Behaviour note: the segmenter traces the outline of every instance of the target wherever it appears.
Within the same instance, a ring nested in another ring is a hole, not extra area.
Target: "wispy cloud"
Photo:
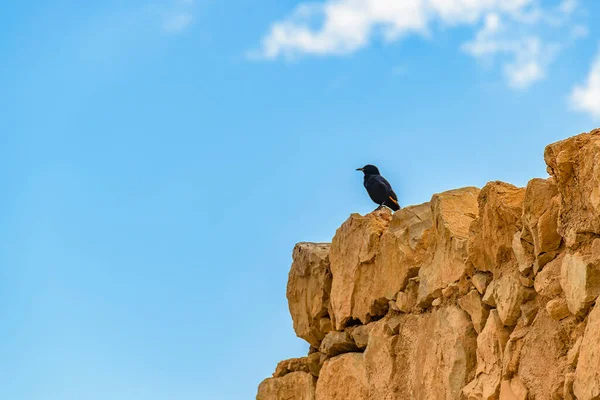
[[[178,33],[183,31],[191,25],[193,21],[193,15],[189,12],[186,11],[182,12],[172,12],[166,13],[163,17],[163,23],[162,27],[165,32],[170,33]]]
[[[573,109],[590,114],[594,117],[600,119],[600,50],[592,65],[586,80],[585,83],[578,85],[574,87],[570,96],[570,103]]]
[[[160,19],[161,28],[165,33],[172,34],[177,34],[182,32],[189,28],[194,22],[194,11],[195,0],[171,0],[171,2],[168,6],[154,7],[153,8]]]
[[[367,46],[376,39],[386,42],[398,41],[409,35],[431,36],[433,28],[439,25],[448,27],[469,26],[481,26],[474,39],[462,46],[463,51],[478,59],[487,59],[489,64],[494,64],[494,58],[500,59],[509,86],[522,89],[544,78],[548,67],[564,45],[560,42],[547,42],[543,34],[549,29],[564,31],[568,29],[566,22],[579,6],[576,0],[564,0],[557,6],[543,8],[538,0],[488,0],[482,1],[446,0],[325,0],[319,3],[300,3],[289,17],[274,23],[262,41],[260,48],[250,55],[267,60],[294,59],[303,55],[341,55],[355,52]],[[561,35],[571,40],[584,34],[585,27],[581,26],[569,34]]]

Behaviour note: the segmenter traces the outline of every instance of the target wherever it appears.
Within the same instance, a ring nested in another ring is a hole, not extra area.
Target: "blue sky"
[[[542,153],[546,144],[600,126],[600,74],[599,29],[600,3],[595,1],[319,0],[310,4],[291,0],[235,1],[196,0],[18,1],[3,2],[0,42],[1,132],[0,169],[3,192],[0,202],[0,398],[15,400],[131,400],[252,399],[260,381],[271,374],[280,359],[305,355],[308,346],[294,336],[284,292],[294,243],[301,241],[328,241],[351,212],[365,213],[374,209],[354,168],[373,162],[392,183],[403,205],[426,202],[434,192],[501,179],[522,186],[531,178],[546,176]]]

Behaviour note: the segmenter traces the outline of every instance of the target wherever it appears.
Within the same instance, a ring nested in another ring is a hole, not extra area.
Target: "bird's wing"
[[[390,200],[396,204],[397,205],[399,205],[397,196],[393,190],[391,188],[388,193]]]
[[[385,185],[387,193],[387,197],[394,203],[398,206],[398,201],[397,196],[393,190],[390,183],[384,178],[385,177],[379,176],[381,183]]]

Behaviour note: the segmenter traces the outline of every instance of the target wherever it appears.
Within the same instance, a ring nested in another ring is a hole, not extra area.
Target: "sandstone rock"
[[[525,303],[520,306],[521,310],[521,316],[523,320],[523,325],[527,326],[531,324],[535,318],[539,310],[539,307],[536,301],[530,301]]]
[[[441,305],[442,303],[442,302],[441,298],[437,298],[432,301],[432,306],[436,307]]]
[[[566,300],[563,298],[557,298],[549,301],[546,305],[546,310],[550,317],[558,321],[567,317],[571,315]]]
[[[258,389],[257,400],[279,400],[283,399],[290,400],[315,400],[315,379],[311,374],[304,372],[293,372],[282,377],[276,378],[268,378],[260,384]]]
[[[457,281],[465,274],[469,229],[471,223],[477,214],[477,197],[479,189],[470,187],[446,192],[434,195],[431,201],[431,205],[434,224],[430,231],[432,236],[432,245],[429,251],[432,257],[423,263],[419,271],[420,284],[418,290],[418,304],[422,307],[428,307],[433,300],[441,295],[441,290],[450,284]]]
[[[495,302],[497,307],[499,317],[505,325],[510,326],[515,325],[517,322],[521,312],[520,305],[523,303],[526,296],[525,292],[525,288],[521,285],[518,273],[514,273],[503,276],[496,281],[496,285],[494,293]]]
[[[330,359],[324,364],[317,382],[316,391],[316,400],[369,400],[369,388],[363,354],[361,353],[348,353]],[[284,396],[279,399],[286,399]]]
[[[508,380],[504,380],[501,385],[500,397],[498,398],[501,400],[528,400],[528,390],[520,380],[518,377],[510,381]]]
[[[575,315],[586,311],[600,293],[600,266],[599,262],[600,252],[600,239],[596,239],[590,248],[582,248],[578,251],[574,253],[570,252],[565,255],[562,261],[560,283],[565,294],[568,306],[571,313]]]
[[[320,371],[324,363],[328,357],[324,353],[316,352],[309,355],[306,360],[306,364],[310,373],[315,377],[319,377]]]
[[[522,286],[530,288],[534,287],[534,280],[526,276],[520,274],[519,279]]]
[[[513,238],[512,247],[513,252],[517,261],[519,272],[526,274],[533,270],[533,266],[535,261],[534,252],[534,247],[532,243],[522,239],[521,236],[521,232],[516,232]]]
[[[567,354],[567,361],[568,365],[572,366],[576,366],[579,357],[581,346],[582,341],[583,337],[579,337],[576,341],[572,348],[571,348]]]
[[[287,291],[288,303],[296,334],[307,341],[317,348],[326,333],[322,331],[321,319],[328,316],[329,295],[331,288],[331,274],[329,266],[329,251],[330,247],[328,244],[300,243],[293,250],[293,261],[288,280]]]
[[[509,332],[504,326],[498,315],[497,310],[491,310],[486,324],[483,330],[477,338],[477,363],[476,376],[462,391],[464,396],[469,400],[488,400],[497,399],[499,395],[502,375],[502,368],[503,352],[509,336]]]
[[[395,335],[399,332],[401,325],[403,321],[403,317],[400,315],[393,315],[385,320],[385,328],[388,335]]]
[[[541,179],[537,178],[530,181],[527,186],[523,206],[523,219],[524,226],[521,238],[529,241],[533,244],[534,250],[534,254],[538,259],[538,268],[543,267],[546,262],[549,261],[548,257],[541,257],[545,254],[549,254],[557,251],[563,238],[557,233],[559,204],[558,188],[552,179]]]
[[[364,323],[368,323],[372,315],[386,314],[389,299],[399,290],[388,291],[391,271],[381,269],[375,262],[376,256],[379,250],[381,237],[392,218],[390,209],[382,208],[364,216],[353,214],[337,231],[333,239],[330,253],[331,271],[333,276],[330,300],[330,313],[335,330],[342,330],[352,319],[357,319]]]
[[[574,395],[573,390],[573,385],[575,377],[575,374],[572,372],[570,372],[566,374],[565,379],[565,383],[563,389],[563,400],[577,400]]]
[[[471,229],[473,233],[470,238],[469,253],[469,261],[479,270],[493,272],[495,277],[499,276],[500,271],[507,268],[514,269],[518,264],[512,248],[515,233],[521,231],[522,225],[521,218],[523,201],[525,194],[525,190],[503,182],[489,182],[481,191],[478,198],[479,216],[472,224]]]
[[[535,279],[534,286],[536,292],[543,296],[551,298],[557,296],[563,291],[560,282],[562,261],[563,257],[559,256],[554,260],[548,263],[541,272],[538,273]]]
[[[472,280],[473,284],[482,296],[484,294],[488,285],[492,278],[488,274],[482,273],[476,273],[472,278]]]
[[[495,294],[497,282],[496,281],[492,281],[488,286],[483,297],[482,298],[482,302],[487,305],[491,307],[496,307]]]
[[[293,372],[310,372],[307,363],[307,356],[302,358],[295,358],[286,360],[279,362],[273,375],[273,377],[281,377]]]
[[[410,278],[417,276],[421,264],[429,257],[428,253],[430,242],[427,234],[433,223],[431,207],[430,203],[405,207],[394,213],[388,229],[382,234],[380,247],[376,260],[376,270],[373,272],[380,275],[380,280],[373,279],[372,289],[381,295],[390,298],[400,290],[404,290]]]
[[[386,320],[381,320],[375,323],[369,338],[369,343],[364,354],[365,365],[369,384],[369,396],[370,400],[378,399],[383,400],[392,400],[396,398],[394,394],[395,392],[396,381],[400,379],[407,379],[396,371],[396,364],[395,349],[398,335],[390,335],[388,324]]]
[[[362,325],[351,328],[350,333],[358,349],[365,349],[368,343],[370,333],[374,326],[374,323],[371,323],[367,325]]]
[[[394,368],[395,378],[391,381],[387,391],[387,397],[372,397],[379,399],[410,400],[441,400],[459,398],[462,388],[468,380],[475,365],[476,336],[468,317],[462,310],[454,306],[436,309],[430,313],[417,315],[403,314],[403,319],[394,349]],[[371,342],[366,350],[370,352]]]
[[[358,349],[352,338],[348,332],[332,331],[326,335],[321,344],[319,351],[331,357],[344,353],[357,351]]]
[[[465,296],[459,299],[458,302],[459,306],[470,315],[473,325],[477,333],[481,333],[482,330],[487,320],[489,314],[489,310],[482,304],[480,296],[476,290],[472,290]]]
[[[581,344],[579,357],[575,374],[575,379],[573,385],[573,391],[578,400],[595,400],[600,398],[600,302],[598,302],[588,317],[588,321]]]
[[[563,390],[565,373],[568,369],[565,355],[567,351],[568,335],[560,322],[553,319],[544,310],[540,311],[531,326],[523,329],[515,329],[511,335],[510,341],[516,340],[515,347],[516,353],[513,358],[515,361],[513,370],[528,389],[530,398],[537,399],[559,399]]]
[[[459,286],[456,284],[451,284],[442,290],[442,296],[445,298],[449,298],[453,296],[454,294],[459,292]]]
[[[396,302],[396,306],[399,311],[405,313],[409,313],[413,307],[415,307],[417,300],[418,283],[413,280],[410,280],[404,292],[399,292],[397,296]]]
[[[555,179],[559,193],[560,204],[558,232],[565,240],[568,247],[575,247],[579,244],[589,239],[589,234],[600,234],[600,161],[600,130],[576,136],[550,145],[546,147],[544,157],[548,167],[548,171]]]

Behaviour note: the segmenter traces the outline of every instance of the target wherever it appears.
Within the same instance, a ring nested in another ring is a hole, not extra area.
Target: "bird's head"
[[[379,175],[380,173],[377,167],[369,164],[361,168],[358,168],[357,171],[361,171],[364,172],[365,175]]]

